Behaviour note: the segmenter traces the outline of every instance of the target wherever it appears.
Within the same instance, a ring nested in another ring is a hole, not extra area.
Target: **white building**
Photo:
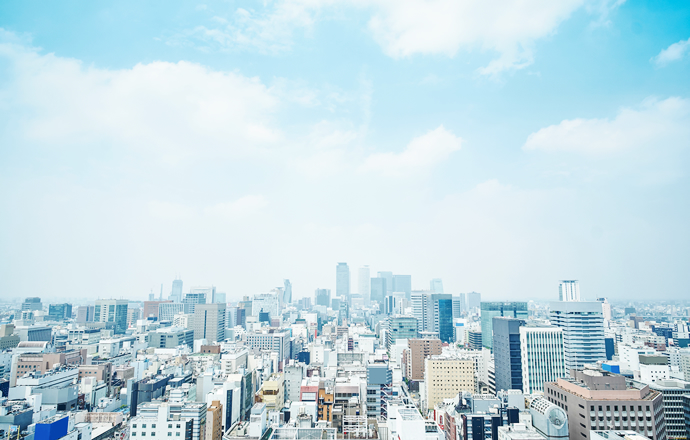
[[[585,364],[591,364],[601,360],[606,360],[604,329],[601,303],[595,302],[558,301],[550,303],[550,324],[563,328],[563,336],[566,372],[572,369],[583,368]]]
[[[559,284],[559,301],[581,301],[580,297],[579,282],[578,280],[562,280]]]
[[[528,394],[536,392],[543,392],[543,382],[552,382],[568,376],[565,366],[565,361],[563,339],[563,331],[560,327],[548,326],[523,326],[519,327],[523,391]]]
[[[193,420],[188,418],[182,419],[179,417],[173,417],[170,413],[170,408],[167,403],[161,403],[158,407],[156,412],[151,411],[131,418],[129,422],[130,432],[130,438],[133,439],[151,437],[170,437],[177,438],[177,437],[186,438],[186,432],[193,430]]]
[[[258,316],[261,311],[269,313],[269,317],[275,317],[279,315],[280,311],[279,296],[278,292],[272,292],[264,294],[259,294],[255,295],[252,301],[252,316]]]

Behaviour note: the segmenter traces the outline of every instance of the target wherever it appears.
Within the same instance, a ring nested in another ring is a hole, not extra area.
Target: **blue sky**
[[[283,0],[260,2],[10,2],[0,3],[0,289],[12,298],[38,294],[60,298],[141,297],[151,289],[169,291],[174,274],[180,273],[186,286],[214,284],[232,300],[266,290],[291,278],[297,296],[309,296],[318,287],[333,287],[335,262],[348,261],[355,285],[358,266],[412,274],[413,288],[426,289],[431,278],[443,278],[447,292],[480,291],[486,299],[555,298],[558,279],[580,279],[584,297],[608,296],[612,299],[687,298],[689,186],[690,104],[690,6],[685,2],[602,0],[529,1],[421,0]]]

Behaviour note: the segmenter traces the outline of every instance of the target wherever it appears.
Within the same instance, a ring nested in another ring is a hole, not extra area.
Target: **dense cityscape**
[[[442,279],[430,279],[428,290],[412,290],[412,276],[379,271],[374,278],[367,265],[353,273],[345,262],[335,267],[335,289],[317,289],[312,297],[293,298],[291,282],[233,303],[214,287],[185,287],[181,279],[175,279],[169,292],[152,293],[141,300],[101,299],[91,302],[53,304],[49,298],[27,297],[21,303],[3,304],[0,332],[0,371],[1,375],[0,438],[88,440],[173,437],[188,440],[284,440],[317,439],[444,440],[556,440],[560,439],[655,440],[686,439],[690,433],[690,306],[686,303],[613,303],[602,297],[586,301],[577,280],[554,282],[553,301],[483,301],[480,292],[446,294]]]

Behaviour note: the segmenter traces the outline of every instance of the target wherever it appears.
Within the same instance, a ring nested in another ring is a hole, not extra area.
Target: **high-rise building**
[[[315,294],[315,304],[327,307],[331,307],[331,293],[330,289],[316,289]]]
[[[521,357],[520,336],[520,327],[525,325],[525,321],[521,319],[502,317],[494,317],[492,326],[493,330],[493,348],[495,368],[495,382],[497,391],[506,390],[523,390],[523,378]]]
[[[158,315],[158,321],[167,321],[172,322],[175,315],[179,313],[184,313],[184,305],[180,303],[168,302],[164,302],[159,304]]]
[[[579,282],[578,280],[562,280],[559,284],[559,301],[581,301],[580,297]]]
[[[169,299],[174,302],[177,303],[181,303],[182,301],[182,294],[183,284],[182,280],[178,279],[175,279],[172,284],[172,288],[171,293]]]
[[[481,331],[477,331],[469,330],[468,333],[468,348],[472,350],[482,350],[482,336]]]
[[[284,280],[283,297],[283,304],[287,305],[292,303],[292,287],[291,283],[288,278]]]
[[[221,440],[223,433],[222,418],[223,420],[223,407],[220,401],[214,400],[207,409],[205,436],[205,440]]]
[[[430,290],[434,292],[439,294],[443,294],[444,293],[442,279],[438,278],[437,278],[430,280]]]
[[[606,360],[606,353],[603,320],[601,302],[587,302],[561,301],[550,303],[550,323],[563,329],[563,339],[566,371],[579,368],[583,368],[585,364],[595,363],[600,360]]]
[[[395,292],[384,297],[384,313],[389,315],[404,314],[405,294],[402,292]]]
[[[206,304],[207,300],[206,299],[206,292],[190,292],[185,295],[183,300],[184,308],[185,313],[190,314],[194,314],[196,305],[201,304]]]
[[[277,317],[280,313],[280,308],[279,303],[282,292],[278,290],[272,290],[270,293],[254,295],[252,303],[252,316],[259,316],[259,313],[264,312],[268,313],[270,317]]]
[[[370,271],[369,266],[364,266],[359,268],[358,275],[358,294],[361,295],[365,302],[368,303],[371,299],[371,282]]]
[[[387,319],[387,324],[386,345],[388,349],[398,340],[404,339],[417,338],[417,321],[414,317],[397,315],[396,316],[392,316]]]
[[[386,297],[387,293],[386,279],[381,277],[371,278],[370,285],[370,301],[373,303],[378,303],[380,310],[384,310],[384,298]]]
[[[62,304],[53,304],[49,305],[49,309],[48,318],[55,321],[61,321],[65,319],[71,319],[72,315],[72,305],[67,303]]]
[[[612,315],[611,304],[609,303],[607,298],[597,298],[597,302],[600,302],[602,305],[602,312],[604,320],[609,321],[611,321],[612,317]]]
[[[442,343],[440,339],[433,339],[426,338],[422,339],[408,339],[409,354],[407,358],[406,373],[406,379],[418,381],[424,380],[425,366],[425,361],[427,357],[441,355],[442,353]]]
[[[77,306],[76,322],[78,323],[93,322],[94,318],[94,306]]]
[[[430,409],[445,399],[455,398],[460,391],[466,391],[471,393],[475,393],[475,363],[474,359],[464,359],[440,355],[440,356],[428,356],[425,361],[425,385],[427,393],[426,406]]]
[[[554,326],[536,325],[529,325],[519,327],[520,351],[523,391],[527,394],[532,394],[536,392],[544,392],[544,382],[554,382],[559,378],[567,377],[567,372],[565,366],[565,361],[562,329]]]
[[[114,323],[114,334],[124,334],[127,328],[128,300],[106,299],[95,301],[94,316],[94,322],[110,322]]]
[[[345,262],[341,262],[337,264],[336,271],[336,296],[344,299],[349,302],[350,298],[351,291],[350,286],[350,273],[349,266]]]
[[[462,293],[458,295],[454,295],[452,300],[453,312],[453,317],[454,319],[462,317],[462,313],[466,311],[466,306],[465,295],[466,294]]]
[[[192,294],[204,294],[205,302],[208,303],[216,303],[216,286],[210,286],[206,287],[202,286],[198,286],[196,287],[192,287],[187,295]]]
[[[417,320],[419,333],[425,331],[438,333],[439,338],[444,342],[453,342],[453,318],[452,295],[448,294],[438,294],[427,291],[414,291],[411,296],[413,315]]]
[[[38,297],[27,297],[22,304],[22,306],[21,310],[24,311],[38,311],[43,310],[43,305],[42,307],[41,299]]]
[[[471,292],[467,293],[467,299],[468,309],[471,310],[475,309],[479,309],[481,305],[481,294],[477,292]]]
[[[483,347],[492,349],[493,337],[493,317],[506,317],[522,319],[527,319],[529,315],[526,302],[480,302],[481,310],[481,323],[482,341]]]
[[[386,295],[387,295],[391,294],[394,290],[393,289],[394,282],[393,284],[393,273],[389,271],[380,271],[376,274],[378,278],[382,278],[386,280]]]
[[[411,275],[393,275],[393,292],[404,292],[406,296],[406,299],[410,300],[412,290],[411,283]]]
[[[615,429],[632,430],[654,440],[667,440],[662,394],[646,385],[628,381],[625,377],[600,370],[583,370],[573,369],[569,379],[559,379],[555,382],[544,383],[544,397],[566,411],[568,416],[569,439],[591,440],[590,431],[608,429],[615,424]]]
[[[386,362],[374,362],[367,365],[367,409],[366,414],[368,418],[375,418],[382,417],[387,418],[386,405],[382,405],[382,396],[392,384],[392,372]]]
[[[194,339],[205,339],[209,342],[215,342],[224,341],[225,337],[225,321],[226,317],[225,308],[225,304],[214,303],[210,304],[199,304],[195,306],[194,321]]]
[[[162,301],[158,300],[152,301],[144,301],[143,312],[143,319],[150,319],[154,318],[155,320],[159,320],[159,308],[160,304],[165,303],[173,303],[169,300]]]

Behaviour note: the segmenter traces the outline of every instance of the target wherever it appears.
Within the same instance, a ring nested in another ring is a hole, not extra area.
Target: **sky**
[[[295,297],[312,296],[316,288],[334,288],[336,262],[348,262],[356,292],[358,267],[411,275],[413,289],[428,289],[431,278],[442,278],[446,293],[480,292],[486,300],[557,300],[559,279],[579,279],[583,298],[607,297],[615,301],[688,298],[687,270],[690,266],[690,3],[682,1],[588,0],[295,0],[185,2],[181,1],[26,2],[9,0],[0,3],[0,291],[5,299],[41,296],[45,302],[67,298],[145,298],[150,291],[168,294],[177,275],[189,286],[214,285],[232,301],[270,290],[290,278]]]

